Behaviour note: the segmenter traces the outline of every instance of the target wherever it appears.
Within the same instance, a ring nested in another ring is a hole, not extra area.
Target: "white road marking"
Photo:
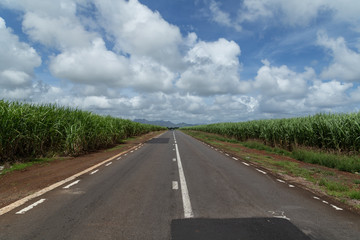
[[[124,156],[127,156],[129,154],[124,154]]]
[[[120,160],[121,158],[122,157],[118,157],[117,160]]]
[[[112,164],[112,162],[110,162],[105,165],[106,167]]]
[[[338,211],[342,211],[343,209],[332,204],[330,205]]]
[[[181,190],[183,203],[184,213],[184,218],[192,218],[195,216],[194,215],[191,204],[189,195],[186,181],[183,169],[179,152],[177,144],[174,146],[176,147],[176,151],[178,167],[179,171],[180,183]],[[175,133],[173,133],[174,135],[175,138]]]
[[[176,181],[172,181],[172,189],[174,190],[178,190],[178,182]]]
[[[284,183],[286,182],[280,179],[276,179],[278,182]]]
[[[225,153],[226,156],[229,156],[229,154]]]
[[[234,157],[232,157],[233,159],[237,161],[238,159]]]
[[[314,199],[319,200],[321,199],[315,196],[313,196]]]
[[[251,165],[245,162],[241,162],[245,165],[248,166],[249,166]]]
[[[276,218],[282,218],[287,220],[290,221],[291,219],[286,216],[285,215],[284,211],[267,211],[269,212]]]
[[[216,151],[219,151],[217,150],[219,149],[215,148]]]
[[[290,184],[288,186],[291,188],[295,188],[295,186]]]
[[[75,181],[64,187],[63,188],[63,189],[67,189],[74,185],[79,183],[80,181],[81,180],[76,180],[78,181]]]
[[[266,172],[256,168],[257,171],[263,174],[268,174]]]
[[[176,158],[173,158],[173,162],[176,162]]]
[[[328,204],[329,204],[327,201],[323,200],[322,201],[323,203]]]
[[[55,183],[32,194],[27,196],[12,203],[0,209],[0,216],[24,204],[29,201],[42,195],[71,181],[82,175],[86,174],[101,166],[105,163],[111,161],[116,158],[122,155],[125,152],[122,152],[97,164],[84,170],[73,175],[65,179]],[[127,155],[126,153],[125,156]]]
[[[32,209],[36,206],[44,202],[46,199],[40,199],[40,200],[36,202],[21,210],[15,213],[18,214],[23,214]]]
[[[129,153],[133,153],[134,151],[133,150]]]
[[[92,175],[99,171],[98,169],[96,170],[91,172],[90,175]]]

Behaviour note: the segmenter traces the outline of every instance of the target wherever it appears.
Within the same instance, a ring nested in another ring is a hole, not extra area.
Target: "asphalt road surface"
[[[138,148],[95,169],[0,216],[0,239],[146,239],[182,239],[230,239],[250,240],[257,239],[332,239],[360,239],[360,216],[286,182],[271,176],[265,171],[210,147],[178,131],[169,131],[149,141]]]

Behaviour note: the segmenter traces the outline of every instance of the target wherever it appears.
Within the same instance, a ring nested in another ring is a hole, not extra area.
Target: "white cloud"
[[[87,32],[77,19],[75,16],[68,17],[60,16],[42,16],[32,12],[27,12],[24,16],[23,24],[23,28],[24,32],[28,34],[33,41],[37,41],[49,47],[52,47],[63,50],[66,49],[80,47],[84,47],[90,44],[91,40],[95,38],[98,34]]]
[[[175,78],[175,74],[166,67],[156,62],[149,58],[143,57],[138,58],[134,57],[131,60],[131,68],[133,75],[130,79],[130,83],[128,85],[133,87],[138,90],[146,92],[158,91],[167,92],[172,91],[173,87],[173,82]]]
[[[209,8],[211,12],[212,20],[217,23],[224,26],[233,28],[237,31],[241,31],[242,28],[241,27],[238,23],[231,20],[229,13],[225,12],[220,9],[220,3],[213,0],[210,3]]]
[[[33,69],[41,65],[41,59],[35,50],[27,44],[19,41],[18,37],[12,33],[11,29],[6,27],[5,21],[0,16],[0,88],[0,96],[2,97],[14,99],[20,99],[28,97],[31,91],[29,89],[34,74]]]
[[[244,0],[242,7],[239,11],[238,16],[238,21],[241,23],[246,21],[251,22],[258,20],[260,18],[268,18],[273,16],[273,9],[272,5],[269,4],[269,0]]]
[[[94,85],[112,87],[132,88],[143,91],[167,91],[171,90],[173,80],[175,75],[165,67],[144,57],[140,58],[133,57],[129,58],[124,57],[106,49],[105,43],[100,38],[93,41],[91,47],[74,49],[62,53],[55,57],[51,60],[50,69],[53,75],[62,79],[68,79],[74,83],[78,83],[90,85]]]
[[[318,80],[314,82],[313,86],[310,87],[308,97],[305,103],[309,106],[314,106],[320,108],[329,108],[339,106],[345,106],[351,102],[346,92],[353,86],[351,83],[342,83],[337,81],[323,82]]]
[[[93,41],[91,47],[86,48],[86,47],[63,52],[52,59],[50,65],[50,69],[53,75],[62,79],[68,79],[75,83],[98,84],[107,84],[110,86],[122,86],[126,85],[126,82],[130,73],[129,72],[128,62],[125,57],[116,55],[116,54],[106,49],[105,44],[102,39],[98,38]]]
[[[360,11],[360,2],[356,0],[346,0],[342,1],[334,0],[304,0],[300,1],[278,0],[244,0],[242,8],[239,11],[238,20],[241,24],[246,21],[253,22],[261,19],[263,20],[276,18],[286,25],[296,25],[298,26],[307,25],[317,17],[320,13],[327,12],[333,15],[335,20],[348,22],[356,26],[359,22],[358,14]]]
[[[181,74],[181,78],[176,84],[176,86],[185,91],[195,94],[205,95],[231,93],[237,93],[244,90],[246,83],[240,83],[239,75],[239,71],[241,67],[238,58],[241,52],[239,46],[234,42],[222,38],[214,42],[208,42],[200,41],[190,49],[184,59],[188,65],[187,69]]]
[[[329,38],[324,32],[319,32],[317,43],[330,51],[333,59],[330,65],[321,72],[321,77],[325,79],[337,79],[345,81],[356,82],[360,82],[360,53],[355,51],[348,48],[344,39],[345,38],[340,37],[336,39]]]
[[[0,2],[0,4],[7,8],[14,9],[26,12],[29,11],[35,11],[43,15],[51,15],[55,16],[60,14],[63,15],[74,15],[76,10],[76,3],[85,2],[82,0],[60,0],[56,1],[36,0],[5,0]]]
[[[123,1],[125,0],[95,0],[95,2],[100,14],[99,19],[107,33],[113,37],[115,41],[117,51],[128,53],[131,55],[150,57],[161,64],[173,68],[178,68],[181,63],[180,61],[181,57],[179,50],[179,46],[183,41],[180,31],[178,27],[170,24],[164,20],[158,12],[154,12],[144,5],[135,0]]]
[[[274,97],[277,99],[296,99],[301,98],[305,96],[307,91],[307,81],[312,80],[315,76],[315,71],[311,68],[306,68],[304,73],[298,73],[291,70],[285,65],[279,67],[275,67],[271,66],[269,61],[263,60],[264,65],[259,69],[255,78],[254,85],[255,88],[260,90],[262,96],[270,97]]]

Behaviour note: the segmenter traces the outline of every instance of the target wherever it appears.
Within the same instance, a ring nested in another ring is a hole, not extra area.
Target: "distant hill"
[[[178,128],[183,127],[194,126],[198,124],[194,124],[180,123],[176,124],[169,121],[157,120],[159,121],[149,121],[145,119],[135,119],[132,121],[136,122],[141,123],[154,125],[166,127],[173,128]]]

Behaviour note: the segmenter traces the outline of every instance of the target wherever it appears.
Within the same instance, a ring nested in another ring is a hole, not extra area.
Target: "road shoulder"
[[[118,148],[107,149],[76,157],[71,157],[64,159],[56,159],[53,161],[41,164],[34,165],[21,171],[14,171],[5,175],[0,176],[0,208],[25,197],[53,184],[69,177],[103,161],[113,156],[127,151],[135,146],[148,140],[158,135],[161,132],[153,132],[151,133],[137,137],[127,141]]]

